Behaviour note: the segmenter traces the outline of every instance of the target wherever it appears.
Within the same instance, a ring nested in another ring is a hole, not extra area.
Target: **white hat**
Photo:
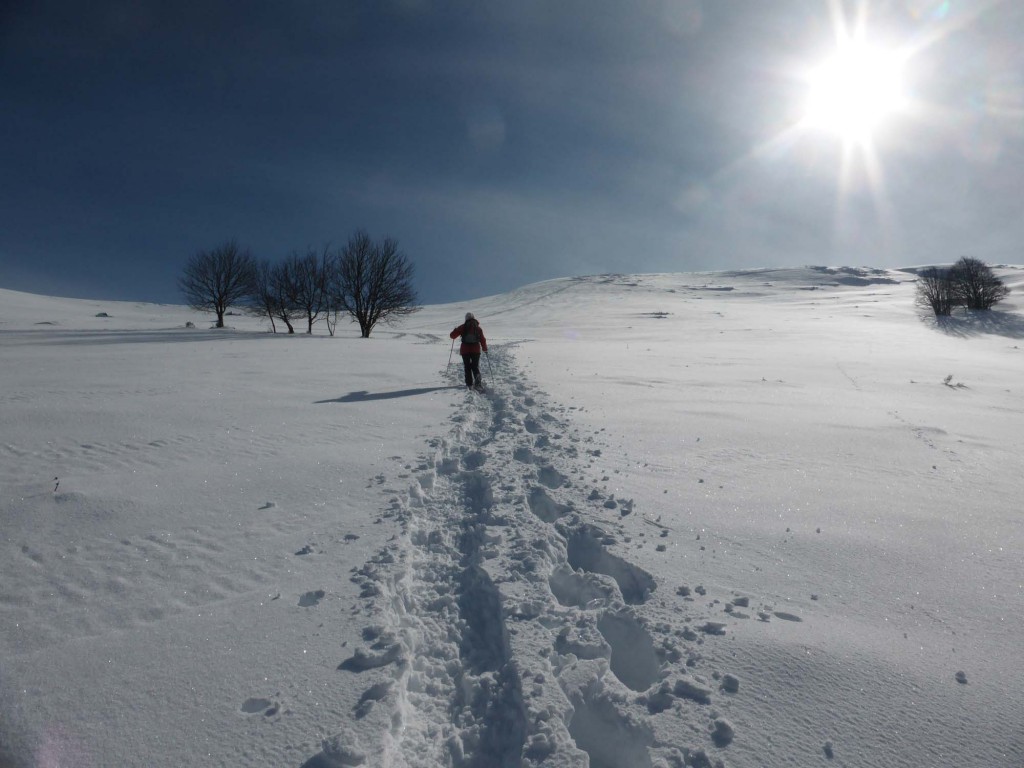
[[[467,321],[475,318],[474,314],[471,312],[467,312],[465,316],[465,320]]]

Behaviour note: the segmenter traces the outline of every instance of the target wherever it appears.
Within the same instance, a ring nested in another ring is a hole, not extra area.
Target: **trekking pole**
[[[487,361],[488,371],[489,375],[493,380],[493,373],[489,359],[489,353],[485,353],[485,357]]]
[[[449,357],[448,363],[446,367],[446,375],[450,367],[451,360],[453,355],[454,345],[455,340],[453,338]]]

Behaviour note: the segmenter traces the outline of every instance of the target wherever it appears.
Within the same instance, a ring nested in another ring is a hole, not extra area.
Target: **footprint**
[[[610,646],[601,634],[592,626],[588,622],[579,624],[563,626],[555,640],[554,647],[557,652],[565,656],[572,655],[579,659],[609,659],[611,652]]]
[[[612,671],[624,685],[636,691],[645,691],[659,678],[660,666],[652,638],[633,616],[626,613],[619,614],[604,614],[597,622],[598,629],[611,648],[610,664]]]
[[[562,486],[566,483],[567,478],[550,465],[546,465],[538,470],[538,478],[540,482],[548,488],[555,489]]]
[[[650,728],[644,723],[627,717],[618,711],[613,700],[603,691],[595,693],[588,691],[586,695],[570,695],[574,710],[569,726],[569,732],[577,747],[588,754],[590,765],[605,768],[651,768],[652,764],[649,751],[655,740]]]
[[[402,655],[402,647],[396,643],[386,647],[377,653],[363,649],[357,649],[353,656],[341,663],[338,668],[339,670],[350,671],[360,673],[372,669],[380,668],[399,660]]]
[[[466,503],[471,512],[478,515],[493,506],[494,502],[492,487],[489,479],[480,472],[473,471],[464,473],[463,486]]]
[[[793,622],[803,622],[802,618],[798,615],[786,612],[780,612],[776,611],[773,615],[778,618],[782,620]]]
[[[298,603],[300,607],[310,607],[315,606],[324,598],[326,594],[324,590],[317,590],[307,592],[300,596],[299,603]]]
[[[358,719],[365,717],[372,709],[376,702],[383,700],[391,691],[395,681],[390,680],[377,683],[366,690],[355,707],[355,717]]]
[[[542,432],[543,428],[534,418],[526,418],[523,425],[526,432],[533,434],[537,434]]]
[[[647,601],[656,587],[655,579],[647,572],[608,552],[599,540],[604,534],[592,526],[587,526],[570,534],[567,544],[567,552],[569,563],[573,568],[606,575],[614,579],[618,585],[624,601],[628,604],[641,604]]]
[[[479,450],[474,450],[466,453],[462,458],[462,464],[465,470],[475,470],[480,468],[486,463],[487,455],[483,452]]]
[[[530,448],[526,447],[517,447],[513,453],[513,458],[521,463],[530,464],[536,463],[536,458]]]
[[[672,690],[674,695],[679,698],[690,700],[702,705],[711,704],[712,689],[703,683],[692,677],[687,676],[679,679],[675,682]]]
[[[698,628],[706,634],[720,636],[727,634],[727,626],[724,622],[711,621],[707,621]]]
[[[33,550],[27,545],[22,545],[21,549],[22,553],[30,559],[38,564],[42,563],[44,559],[40,553]]]
[[[277,714],[280,708],[278,704],[269,699],[258,697],[253,697],[245,700],[241,706],[241,711],[247,714],[257,714],[261,713],[267,717],[271,717]]]
[[[552,593],[561,605],[568,607],[588,608],[596,601],[607,602],[612,596],[614,589],[611,585],[605,585],[596,577],[578,573],[564,565],[554,571],[549,578],[549,585]]]
[[[528,501],[531,512],[544,522],[552,523],[572,512],[572,508],[567,505],[560,504],[551,499],[543,488],[536,487],[531,490]]]

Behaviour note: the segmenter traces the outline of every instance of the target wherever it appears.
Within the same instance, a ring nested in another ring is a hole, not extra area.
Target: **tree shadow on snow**
[[[188,329],[175,327],[171,328],[142,330],[88,330],[82,329],[12,330],[4,332],[4,338],[25,340],[35,344],[80,346],[84,345],[139,344],[145,343],[192,342],[265,338],[267,334],[262,332],[238,331],[231,329]]]
[[[336,768],[340,764],[336,761],[331,759],[322,752],[311,758],[302,765],[301,768]]]
[[[995,335],[1018,339],[1024,338],[1024,317],[1014,312],[1003,312],[995,310],[975,310],[944,317],[936,317],[932,315],[924,315],[923,320],[939,331],[950,336],[965,338],[987,335]]]
[[[335,403],[348,403],[392,399],[413,396],[454,389],[464,389],[464,386],[450,386],[443,386],[429,387],[383,392],[371,393],[365,390],[351,392],[341,397],[333,399],[318,401],[314,404]]]

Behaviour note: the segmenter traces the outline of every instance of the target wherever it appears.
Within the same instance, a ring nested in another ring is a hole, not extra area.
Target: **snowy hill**
[[[432,306],[365,341],[343,326],[340,337],[272,335],[255,319],[235,315],[224,331],[183,307],[59,299],[0,291],[0,766],[586,766],[616,768],[667,766],[1021,766],[1024,762],[1022,526],[1024,267],[997,269],[1014,291],[995,311],[938,322],[914,306],[914,270],[807,268],[736,272],[603,276],[549,281],[457,306]],[[492,349],[483,366],[488,394],[466,393],[448,334],[468,309],[479,317]]]

